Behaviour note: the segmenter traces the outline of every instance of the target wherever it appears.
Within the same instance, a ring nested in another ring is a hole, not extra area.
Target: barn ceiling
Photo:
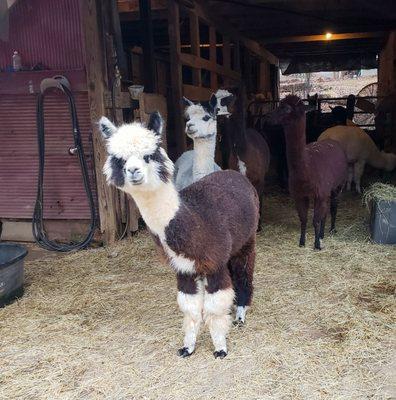
[[[297,56],[301,61],[306,57],[312,60],[315,56],[319,59],[333,55],[337,58],[370,56],[375,57],[383,45],[388,31],[396,28],[396,0],[210,0],[209,4],[213,11],[221,16],[230,23],[244,35],[261,43],[284,62],[288,62]],[[330,32],[334,34],[333,40],[324,40],[325,32]],[[336,40],[336,34],[349,34],[341,36],[342,40]],[[324,39],[316,37],[311,35],[322,35]]]

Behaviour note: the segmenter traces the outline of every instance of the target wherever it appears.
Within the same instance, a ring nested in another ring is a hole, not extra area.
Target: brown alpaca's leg
[[[315,237],[314,248],[318,250],[322,250],[321,241],[321,227],[325,220],[327,211],[328,202],[324,199],[322,199],[316,198],[314,202],[314,213],[313,222],[315,233]]]
[[[338,192],[333,192],[331,193],[330,204],[331,224],[330,231],[331,234],[336,233],[335,224],[337,212],[338,204]]]
[[[301,225],[301,232],[299,244],[301,248],[302,247],[305,246],[306,236],[306,230],[308,214],[309,204],[309,198],[298,198],[300,199],[296,199],[296,206],[300,221]]]
[[[262,219],[262,214],[263,198],[264,196],[262,192],[258,194],[259,198],[259,219],[258,223],[257,232],[260,232],[262,228],[261,229]]]
[[[324,239],[325,224],[326,222],[326,215],[321,222],[320,231],[320,239]]]
[[[241,250],[238,254],[230,259],[228,266],[230,270],[236,297],[236,303],[237,307],[236,316],[234,323],[239,325],[245,323],[246,308],[250,306],[253,292],[253,275],[255,260],[255,236],[248,241],[248,242]]]
[[[184,313],[184,320],[183,327],[185,335],[184,338],[183,347],[178,350],[178,355],[184,358],[191,355],[195,349],[196,340],[202,320],[202,316],[204,296],[204,286],[202,280],[197,280],[196,275],[177,274],[177,278],[178,294],[177,299],[180,310]]]
[[[204,319],[209,328],[215,350],[214,353],[215,358],[224,358],[227,354],[226,337],[230,327],[231,323],[230,311],[234,300],[234,292],[230,275],[228,268],[225,265],[220,267],[216,273],[206,276],[207,284],[205,287],[203,313],[204,311]]]

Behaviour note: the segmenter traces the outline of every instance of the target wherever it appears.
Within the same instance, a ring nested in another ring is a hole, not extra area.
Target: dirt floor
[[[153,243],[145,233],[110,248],[85,251],[59,258],[36,259],[26,262],[26,295],[19,301],[0,310],[0,399],[294,399],[396,399],[396,372],[395,331],[396,246],[377,246],[368,241],[366,222],[367,212],[356,195],[344,195],[340,203],[338,233],[325,239],[326,248],[320,252],[312,250],[313,238],[310,228],[307,248],[297,247],[299,228],[292,201],[283,194],[267,195],[265,203],[265,226],[258,238],[254,304],[248,314],[246,327],[233,327],[229,336],[229,355],[223,360],[213,358],[211,341],[207,329],[201,333],[195,354],[187,359],[179,359],[175,353],[182,343],[182,317],[177,308],[175,278],[170,268],[159,263]]]

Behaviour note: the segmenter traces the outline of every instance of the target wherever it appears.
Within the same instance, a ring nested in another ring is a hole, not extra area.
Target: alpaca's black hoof
[[[299,246],[300,247],[305,247],[305,243],[301,243],[300,241]]]
[[[187,347],[184,347],[178,350],[178,355],[183,358],[185,358],[191,355],[193,353],[191,352],[192,353],[189,352]]]
[[[332,229],[328,232],[332,235],[337,233],[337,230],[335,229]]]
[[[240,327],[244,326],[245,322],[241,319],[237,319],[233,321],[233,325],[236,326]]]
[[[219,350],[221,351],[215,351],[213,354],[215,358],[218,358],[222,359],[226,357],[227,355],[227,353],[223,350]]]

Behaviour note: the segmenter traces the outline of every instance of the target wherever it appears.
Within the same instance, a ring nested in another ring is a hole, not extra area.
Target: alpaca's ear
[[[329,107],[333,112],[334,108],[335,107],[330,106]]]
[[[194,103],[187,98],[183,96],[182,101],[184,106],[190,106],[194,104]]]
[[[99,124],[99,128],[104,138],[107,139],[111,137],[117,130],[116,126],[108,119],[106,117],[102,116],[98,124]]]
[[[160,136],[162,135],[163,125],[163,120],[159,112],[155,110],[150,116],[150,117],[149,121],[146,128],[152,131],[157,135]]]
[[[235,96],[232,94],[228,96],[221,99],[220,101],[220,105],[223,106],[228,107],[232,105],[235,100]]]

